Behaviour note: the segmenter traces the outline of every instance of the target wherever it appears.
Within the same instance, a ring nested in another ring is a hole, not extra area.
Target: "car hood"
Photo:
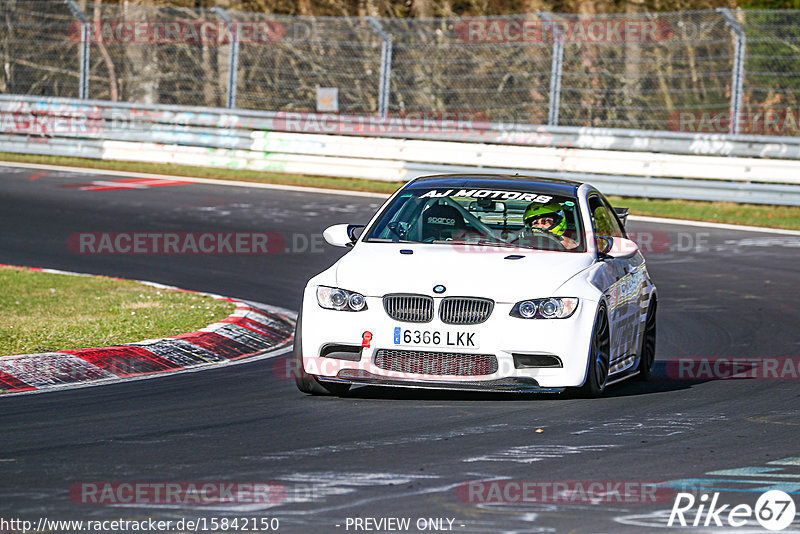
[[[379,297],[391,293],[412,293],[433,295],[433,287],[440,284],[447,289],[441,296],[473,296],[490,298],[498,302],[515,302],[522,299],[551,296],[565,282],[579,272],[589,267],[594,261],[591,254],[484,247],[479,251],[463,245],[426,244],[365,243],[361,242],[336,264],[336,282],[338,287],[363,293],[368,296]],[[509,256],[521,256],[517,259],[508,259]],[[414,252],[402,254],[401,250]]]

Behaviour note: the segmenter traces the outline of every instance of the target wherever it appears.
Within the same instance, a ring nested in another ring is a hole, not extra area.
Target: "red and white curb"
[[[293,340],[295,314],[288,310],[258,303],[187,290],[146,281],[133,280],[143,284],[167,290],[191,292],[234,303],[237,307],[232,315],[200,330],[171,337],[103,347],[0,357],[0,394],[27,393],[58,388],[86,386],[155,376],[161,374],[195,370],[226,364],[278,356],[289,351]],[[49,269],[21,267],[29,270],[77,276],[96,276],[87,274]]]

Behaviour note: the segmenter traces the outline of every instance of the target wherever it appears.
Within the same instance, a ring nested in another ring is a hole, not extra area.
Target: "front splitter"
[[[508,378],[492,380],[456,381],[388,378],[362,370],[346,369],[340,371],[336,377],[328,377],[318,376],[317,379],[322,382],[345,383],[357,385],[366,385],[423,389],[487,392],[550,393],[561,393],[567,388],[543,388],[533,378]]]

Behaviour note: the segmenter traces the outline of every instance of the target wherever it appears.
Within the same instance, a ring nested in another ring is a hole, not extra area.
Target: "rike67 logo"
[[[704,493],[697,497],[691,493],[680,492],[676,496],[667,525],[686,527],[754,527],[756,522],[766,529],[772,531],[781,531],[791,525],[795,517],[796,509],[794,501],[791,496],[780,490],[771,490],[760,495],[754,506],[743,504],[719,504],[720,493],[716,492],[711,495]]]

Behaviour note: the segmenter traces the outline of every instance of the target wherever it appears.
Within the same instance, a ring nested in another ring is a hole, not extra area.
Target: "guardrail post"
[[[230,109],[236,107],[236,98],[238,66],[239,44],[239,38],[236,23],[231,19],[223,8],[215,7],[212,10],[219,16],[221,20],[227,24],[230,32],[231,38],[229,58],[226,107]]]
[[[552,33],[554,41],[553,46],[551,68],[548,120],[548,126],[558,126],[561,91],[561,86],[564,50],[564,42],[562,38],[558,27],[549,13],[543,12],[538,12],[538,16],[549,24],[552,28]]]
[[[730,9],[726,8],[718,8],[717,11],[721,13],[726,23],[730,28],[735,37],[735,54],[733,67],[730,111],[731,117],[729,131],[732,134],[738,134],[742,110],[743,85],[745,52],[746,44],[746,36],[744,30],[734,16]]]
[[[65,2],[75,18],[79,20],[80,24],[79,81],[79,99],[84,100],[88,99],[89,93],[90,46],[91,24],[74,0],[65,0]]]
[[[378,111],[380,118],[385,119],[387,114],[390,94],[390,82],[392,63],[392,50],[393,46],[392,37],[385,31],[380,23],[375,17],[370,16],[366,18],[382,41],[381,50],[381,59],[379,88]]]

